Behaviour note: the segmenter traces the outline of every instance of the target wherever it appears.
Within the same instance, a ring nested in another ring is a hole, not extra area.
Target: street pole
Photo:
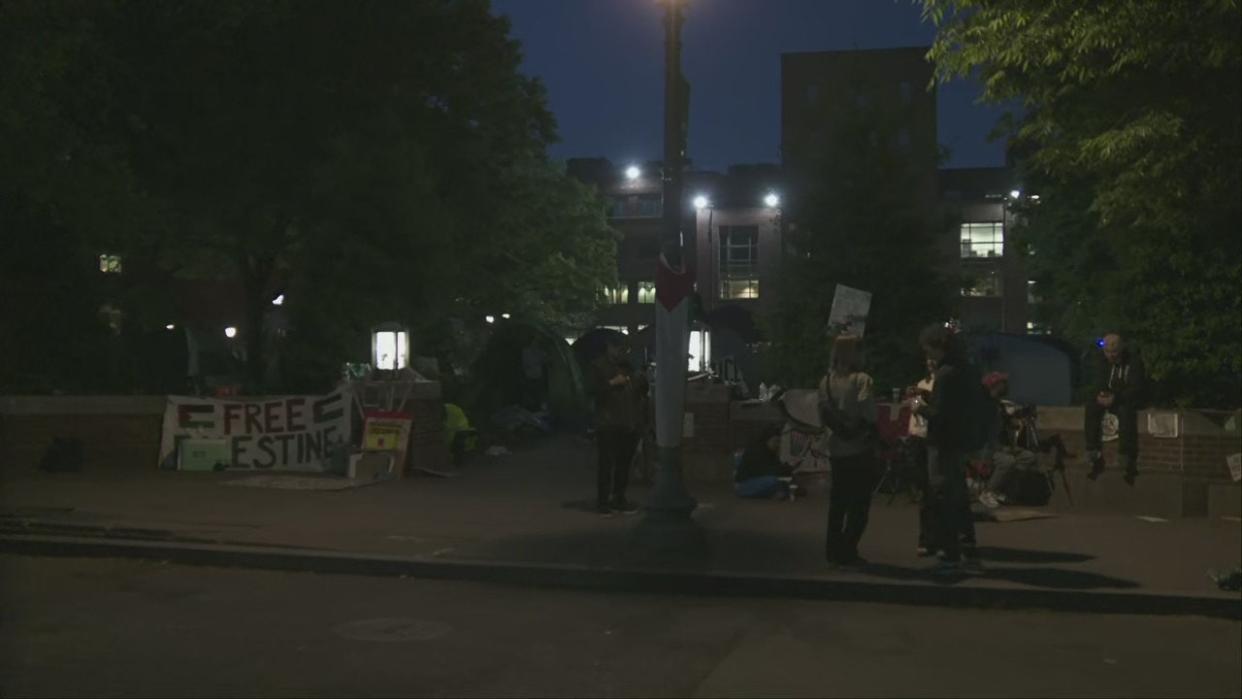
[[[686,87],[681,71],[681,50],[682,0],[665,0],[665,85],[662,258],[657,271],[657,311],[656,315],[657,355],[655,398],[655,412],[658,456],[655,484],[646,508],[646,521],[687,521],[697,503],[687,492],[683,478],[681,440],[685,408],[686,360],[688,348],[688,315],[694,281],[684,252],[682,197],[684,152],[686,145]]]

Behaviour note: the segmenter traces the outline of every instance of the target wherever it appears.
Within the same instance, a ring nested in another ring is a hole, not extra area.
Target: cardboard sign
[[[396,453],[394,475],[400,475],[404,469],[413,420],[412,415],[403,412],[372,410],[366,410],[362,444],[364,451],[390,451]]]
[[[872,293],[839,284],[837,284],[835,290],[828,323],[828,330],[830,334],[834,334],[838,331],[859,337],[863,337],[871,303]]]
[[[165,466],[195,470],[215,468],[222,462],[226,469],[316,471],[327,471],[332,453],[341,445],[349,442],[351,429],[347,388],[324,396],[286,396],[265,398],[228,400],[172,396],[167,401],[161,438],[160,462]]]

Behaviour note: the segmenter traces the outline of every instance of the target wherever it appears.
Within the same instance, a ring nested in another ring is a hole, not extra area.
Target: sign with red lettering
[[[328,471],[331,454],[339,445],[348,443],[351,437],[350,396],[345,388],[324,396],[290,396],[244,399],[215,399],[169,396],[164,416],[160,455],[161,465],[180,464],[179,452],[186,440],[223,439],[228,447],[227,469],[261,470]]]

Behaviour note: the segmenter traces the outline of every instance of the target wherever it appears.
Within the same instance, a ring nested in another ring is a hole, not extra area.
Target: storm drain
[[[335,627],[334,631],[341,637],[351,640],[371,642],[396,642],[429,641],[445,636],[452,631],[452,627],[442,622],[405,618],[379,618],[344,623]]]

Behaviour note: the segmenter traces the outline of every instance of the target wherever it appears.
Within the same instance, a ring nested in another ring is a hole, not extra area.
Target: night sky
[[[935,30],[921,21],[921,5],[909,0],[686,0],[689,5],[683,32],[683,69],[691,85],[689,154],[696,168],[721,169],[732,163],[779,162],[780,120],[780,54],[785,52],[929,46]],[[663,9],[657,0],[492,0],[495,11],[512,19],[512,34],[524,45],[524,71],[545,81],[562,140],[550,150],[553,157],[605,156],[617,163],[662,158]],[[974,105],[980,86],[959,81],[939,88],[939,141],[950,149],[949,167],[996,166],[1004,164],[1003,147],[986,139],[1001,109]]]

